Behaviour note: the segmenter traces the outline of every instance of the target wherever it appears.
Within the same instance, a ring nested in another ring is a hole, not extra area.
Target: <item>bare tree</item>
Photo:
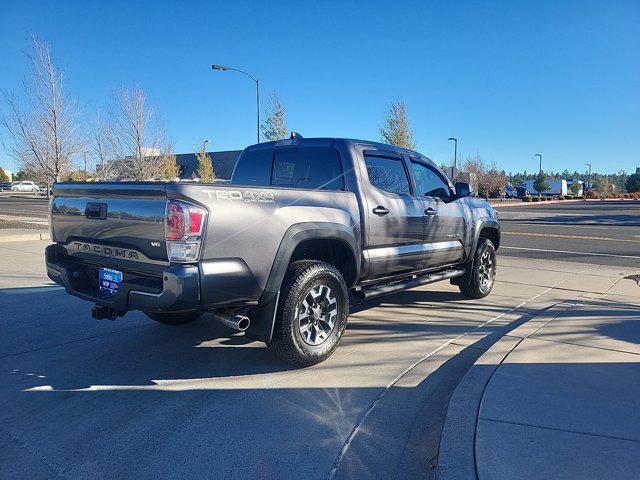
[[[390,105],[388,114],[385,120],[384,126],[380,128],[380,132],[383,142],[388,144],[402,147],[414,150],[416,146],[413,141],[414,132],[409,127],[406,108],[404,101],[400,100]]]
[[[507,177],[505,173],[498,170],[496,162],[491,162],[485,174],[484,182],[485,186],[485,190],[487,195],[502,196],[502,193],[505,192],[507,181]]]
[[[155,112],[155,108],[148,102],[145,94],[141,88],[137,87],[132,90],[122,89],[116,92],[114,96],[114,105],[110,115],[109,132],[109,143],[115,157],[115,168],[120,176],[128,179],[143,180],[163,176],[166,169],[167,158],[172,155],[171,150],[165,142],[165,136],[164,125]]]
[[[77,122],[79,111],[75,100],[65,92],[63,71],[57,69],[52,60],[50,45],[32,35],[32,46],[26,54],[30,64],[30,72],[23,82],[28,103],[26,109],[15,95],[3,92],[7,108],[0,121],[7,131],[12,142],[8,149],[10,154],[18,163],[21,169],[30,173],[34,179],[50,183],[59,181],[71,170],[74,156],[84,149],[84,140]]]
[[[114,142],[111,136],[112,133],[108,123],[105,120],[99,111],[97,111],[95,119],[90,129],[90,146],[96,160],[95,171],[97,177],[102,180],[113,178],[116,174],[115,169],[116,164],[115,161],[117,158],[113,149]]]
[[[285,111],[284,107],[277,92],[273,91],[271,96],[268,107],[265,111],[265,121],[262,123],[261,128],[264,138],[268,141],[276,141],[286,138],[287,134],[287,129]]]

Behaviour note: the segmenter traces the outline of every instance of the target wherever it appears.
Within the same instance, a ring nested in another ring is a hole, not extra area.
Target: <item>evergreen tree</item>
[[[207,153],[203,144],[203,146],[200,151],[196,154],[196,158],[198,162],[197,176],[199,177],[202,182],[211,182],[216,179],[216,175],[213,167],[211,157]]]
[[[413,141],[414,132],[409,127],[405,103],[401,100],[391,104],[383,127],[380,127],[380,131],[382,142],[393,145],[415,150],[416,146]]]
[[[173,153],[162,156],[163,162],[163,167],[161,173],[161,178],[168,180],[172,180],[179,177],[180,172],[176,157]]]
[[[542,192],[550,189],[550,185],[547,181],[547,177],[541,170],[536,176],[533,184],[533,188],[538,192],[539,197]]]
[[[284,107],[280,99],[278,94],[274,91],[271,96],[268,108],[264,111],[265,119],[261,126],[262,136],[268,141],[276,141],[286,138],[287,134],[287,129],[285,111]]]
[[[640,172],[639,172],[628,176],[626,180],[626,184],[625,184],[627,192],[632,193],[636,192],[640,192]]]

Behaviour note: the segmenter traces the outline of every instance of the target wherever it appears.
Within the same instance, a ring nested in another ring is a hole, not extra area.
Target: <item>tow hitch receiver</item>
[[[94,305],[92,309],[92,317],[99,320],[106,319],[114,321],[120,316],[124,316],[125,312],[122,312],[114,308],[110,307],[105,307],[97,305]]]

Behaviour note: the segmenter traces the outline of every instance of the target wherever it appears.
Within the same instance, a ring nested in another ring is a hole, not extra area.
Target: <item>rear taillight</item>
[[[172,200],[167,202],[165,225],[165,234],[167,242],[167,248],[169,260],[175,262],[190,262],[197,261],[202,241],[204,225],[206,220],[207,212],[204,208],[182,202]]]
[[[188,213],[185,213],[185,208],[181,203],[169,202],[167,207],[166,230],[166,239],[170,241],[182,240],[185,236],[187,228],[187,219]]]

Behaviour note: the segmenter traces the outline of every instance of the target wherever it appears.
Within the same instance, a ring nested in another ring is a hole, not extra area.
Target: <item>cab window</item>
[[[416,184],[416,195],[421,196],[437,197],[442,199],[449,198],[451,194],[448,184],[436,170],[431,166],[415,159],[411,159],[411,166],[414,176]]]
[[[410,185],[406,170],[405,170],[402,159],[398,158],[368,155],[364,155],[369,180],[372,185],[382,191],[399,195],[406,195],[410,194]]]
[[[331,147],[277,147],[275,151],[271,181],[271,185],[282,187],[324,190],[344,190],[344,178],[341,160],[337,150]]]

